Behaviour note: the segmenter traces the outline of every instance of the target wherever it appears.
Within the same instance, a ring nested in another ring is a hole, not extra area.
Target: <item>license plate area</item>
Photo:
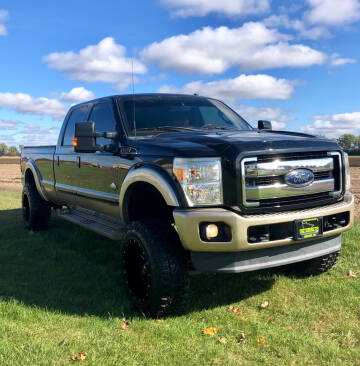
[[[294,239],[296,240],[300,240],[318,237],[322,235],[323,233],[323,218],[321,217],[315,217],[313,218],[309,218],[305,219],[295,220],[294,229]]]

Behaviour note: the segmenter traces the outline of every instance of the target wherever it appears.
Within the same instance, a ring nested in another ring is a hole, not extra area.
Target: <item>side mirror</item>
[[[74,144],[73,142],[75,152],[91,152],[102,151],[114,153],[118,150],[114,143],[102,146],[96,144],[96,138],[101,137],[113,140],[117,140],[118,136],[118,132],[104,132],[96,133],[95,122],[81,122],[75,124]]]
[[[100,146],[96,146],[96,139],[95,122],[81,122],[75,124],[75,128],[74,143],[73,142],[75,152],[95,152],[100,150]]]
[[[272,125],[270,121],[263,120],[259,120],[258,123],[258,129],[261,130],[272,130]]]

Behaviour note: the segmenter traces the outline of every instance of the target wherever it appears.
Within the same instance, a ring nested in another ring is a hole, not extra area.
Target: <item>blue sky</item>
[[[0,5],[0,139],[10,145],[55,143],[63,117],[70,105],[96,97],[131,92],[131,62],[133,60],[136,92],[177,92],[194,93],[221,98],[248,120],[267,119],[272,120],[275,128],[322,134],[332,138],[344,133],[360,134],[359,84],[360,68],[360,0],[309,0],[288,2],[271,0],[205,0],[83,1],[27,1],[1,0]]]

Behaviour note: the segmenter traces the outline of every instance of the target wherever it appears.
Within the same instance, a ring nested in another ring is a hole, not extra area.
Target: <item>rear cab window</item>
[[[87,120],[88,113],[89,109],[89,105],[86,104],[75,108],[72,111],[67,123],[62,143],[63,146],[72,146],[73,144],[74,135],[75,131],[75,124],[81,122],[86,122]]]

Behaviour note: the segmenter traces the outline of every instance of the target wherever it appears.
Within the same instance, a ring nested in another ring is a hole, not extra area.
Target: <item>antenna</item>
[[[133,121],[135,136],[136,138],[136,118],[135,101],[135,97],[134,80],[134,72],[133,63],[133,59],[131,59],[132,73],[131,72],[132,78],[132,83],[133,105]]]

